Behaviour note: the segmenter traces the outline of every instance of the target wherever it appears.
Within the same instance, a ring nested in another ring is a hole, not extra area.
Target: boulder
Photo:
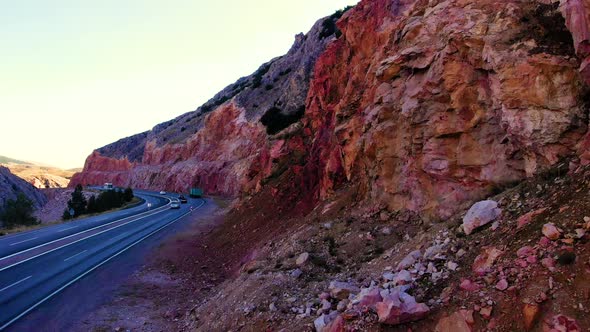
[[[464,217],[462,226],[464,231],[467,235],[471,234],[474,230],[495,220],[501,215],[502,210],[498,208],[498,203],[492,200],[484,200],[476,203],[469,209],[467,213]]]
[[[305,252],[301,254],[300,254],[296,260],[296,264],[299,266],[301,266],[305,264],[309,259],[310,256],[309,253]]]
[[[472,266],[472,270],[477,274],[482,275],[489,271],[494,264],[497,259],[503,252],[493,247],[485,247],[482,251],[482,253],[476,257]]]
[[[534,217],[546,211],[548,209],[546,208],[540,208],[542,209],[535,210],[527,213],[521,216],[517,219],[517,229],[520,229],[529,224]]]
[[[532,329],[536,323],[537,320],[539,316],[540,310],[539,306],[535,304],[524,303],[523,312],[525,330],[528,331]]]
[[[380,294],[380,289],[377,287],[373,287],[369,288],[363,288],[357,296],[354,302],[362,306],[374,307],[377,303],[382,301],[382,298]]]
[[[398,265],[397,268],[399,270],[405,269],[411,267],[414,263],[415,265],[416,261],[422,257],[422,254],[420,250],[415,250],[406,255]]]
[[[463,313],[458,311],[449,316],[445,316],[439,320],[434,330],[436,332],[471,332],[472,330],[470,324]],[[471,313],[471,324],[473,324],[473,318]],[[461,311],[466,311],[465,309]]]
[[[355,294],[360,292],[360,289],[356,286],[350,283],[337,281],[332,281],[329,286],[330,293],[333,298],[341,299],[347,299],[350,294]]]
[[[542,230],[542,234],[549,239],[554,241],[560,238],[561,237],[561,233],[557,227],[552,223],[548,223],[543,225]]]
[[[377,313],[380,323],[390,325],[394,325],[419,320],[425,317],[429,312],[429,307],[423,303],[417,303],[414,297],[402,291],[394,291],[385,297],[382,302],[377,302],[376,307]]]

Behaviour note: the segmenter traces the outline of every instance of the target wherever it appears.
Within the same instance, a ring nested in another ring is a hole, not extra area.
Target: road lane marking
[[[45,233],[48,231],[53,231],[53,227],[47,227],[39,229],[30,231],[23,232],[19,234],[11,234],[0,236],[0,242],[4,241],[8,241],[17,237],[25,236],[37,234]],[[94,229],[98,227],[105,226],[115,222],[129,218],[138,216],[144,213],[151,212],[148,210],[143,212],[142,212],[135,215],[122,218],[103,225],[99,225],[93,228]],[[156,194],[142,193],[140,195],[149,196],[157,198],[164,198]],[[95,218],[93,217],[90,217],[79,220],[79,222],[85,222],[89,219]],[[3,257],[0,257],[0,260],[10,257],[20,253],[15,253],[15,254]],[[105,219],[103,216],[99,218],[94,220],[96,222],[101,221]],[[149,201],[147,199],[137,196],[145,201],[144,203]],[[137,207],[143,206],[143,204],[136,206]],[[86,231],[91,230],[91,229],[87,229]],[[83,231],[77,234],[84,232]]]
[[[6,290],[23,282],[31,278],[32,276],[33,275],[29,276],[12,284],[5,287],[1,289],[0,288],[0,292],[2,292]]]
[[[71,227],[67,228],[57,231],[57,233],[59,233],[72,229],[80,227],[78,226],[73,226],[75,227]]]
[[[0,258],[0,261],[10,258],[29,251],[34,250],[47,245],[66,239],[97,229],[103,227],[108,226],[114,223],[120,222],[127,219],[139,218],[123,224],[110,229],[115,229],[119,227],[123,226],[131,222],[151,216],[163,211],[167,210],[171,200],[167,199],[169,200],[168,204],[167,204],[152,211],[148,211],[140,213],[136,215],[131,216],[120,219],[82,231],[77,233],[73,234],[48,242],[41,244],[37,246],[26,249]],[[54,250],[50,250],[34,257],[33,258],[37,257],[43,254],[50,252]],[[7,268],[2,268],[0,271],[4,270]],[[13,266],[21,263],[17,263],[12,265]],[[102,233],[98,233],[94,235],[98,235]],[[55,250],[61,248],[61,247],[54,249]],[[90,237],[86,237],[85,239]]]
[[[83,251],[78,253],[65,259],[64,258],[64,262],[69,260],[82,254],[88,251],[89,250],[85,250]]]
[[[43,252],[23,260],[14,263],[5,267],[0,268],[0,272],[8,269],[36,258],[52,252],[74,244],[79,242],[102,234],[109,231],[114,230],[118,228],[137,221],[151,216],[159,213],[163,211],[158,211],[154,210],[152,214],[140,217],[134,220],[129,221],[111,228],[106,229],[95,234],[90,235],[77,240]],[[58,240],[49,242],[45,244],[50,244]],[[61,239],[67,238],[72,236],[68,236]],[[4,259],[5,258],[0,258],[0,261]],[[31,249],[23,251],[29,251]],[[40,245],[39,247],[44,245]]]
[[[35,237],[33,238],[32,238],[18,242],[10,244],[9,245],[9,246],[13,246],[19,244],[31,241],[36,239],[39,237]]]
[[[30,307],[14,318],[0,327],[0,331],[5,329],[19,319],[24,316],[43,303],[69,286],[87,275],[101,266],[105,264],[129,249],[145,239],[156,233],[162,229],[172,224],[190,214],[192,213],[189,211],[178,217],[167,224],[159,228],[140,239],[129,245],[100,263],[89,269],[78,276],[38,302]],[[203,199],[202,203],[197,209],[203,206],[207,201]]]

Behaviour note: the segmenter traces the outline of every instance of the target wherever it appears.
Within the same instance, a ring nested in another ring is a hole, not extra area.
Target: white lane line
[[[33,275],[29,276],[12,284],[5,287],[1,289],[0,288],[0,292],[2,292],[6,290],[23,282],[31,278],[32,276]]]
[[[113,259],[137,244],[147,238],[156,233],[162,229],[172,224],[186,216],[193,211],[189,211],[184,214],[178,217],[167,224],[159,228],[140,239],[124,248],[120,251],[83,273],[52,293],[39,301],[8,322],[2,326],[0,326],[0,331],[5,329],[19,319],[24,316],[43,303],[69,286]],[[197,209],[203,206],[207,202],[203,199],[203,203],[194,209]]]
[[[136,220],[138,220],[148,216],[151,216],[162,211],[167,210],[171,200],[168,199],[169,203],[152,211],[148,211],[140,213],[139,214],[115,220],[109,223],[103,224],[80,232],[73,234],[48,242],[39,245],[34,247],[29,248],[25,250],[8,255],[0,258],[0,261],[10,258],[29,251],[34,250],[47,245],[66,239],[76,236],[83,233],[89,232],[96,229],[110,225],[114,223],[120,222],[124,220],[135,218],[140,218]],[[111,229],[114,229],[123,225],[118,226]],[[1,271],[5,269],[0,269]]]
[[[75,226],[73,227],[65,228],[61,230],[57,231],[57,233],[59,233],[72,229],[77,228],[80,226]]]
[[[18,242],[13,243],[8,246],[13,246],[19,244],[31,241],[36,239],[39,237],[35,237],[33,238],[32,238]]]
[[[82,238],[77,240],[43,252],[23,260],[14,263],[5,267],[0,268],[0,272],[21,264],[36,258],[52,252],[74,244],[79,242],[99,235],[126,225],[159,213],[163,211],[158,211],[154,210],[154,213],[149,215],[143,216],[134,220],[131,220],[119,225],[103,230],[99,232]],[[71,237],[71,236],[61,238],[64,239]],[[48,243],[56,242],[57,240]],[[164,206],[168,208],[168,205]],[[0,262],[3,258],[0,258]]]
[[[83,251],[78,253],[65,259],[64,258],[64,262],[69,260],[82,254],[88,251],[89,250],[85,250]]]
[[[18,237],[24,236],[33,235],[32,233],[40,234],[41,233],[45,233],[48,231],[53,231],[52,227],[47,227],[36,230],[24,232],[20,234],[11,234],[0,237],[0,242],[9,240]],[[151,212],[150,210],[123,218],[115,220],[109,223],[97,226],[93,228],[82,231],[77,234],[114,223],[120,221],[130,218],[139,216],[146,213]],[[0,261],[6,258],[11,257],[20,253],[28,251],[29,250],[23,250],[25,251],[18,252],[8,256],[0,257]],[[147,193],[142,195],[160,198],[161,196],[154,194]],[[85,222],[90,219],[95,217],[90,217],[83,219],[79,220],[79,222]],[[101,221],[106,218],[101,219],[97,219],[93,221]],[[146,202],[148,202],[148,200],[144,198],[140,197]],[[159,208],[163,208],[163,206]]]

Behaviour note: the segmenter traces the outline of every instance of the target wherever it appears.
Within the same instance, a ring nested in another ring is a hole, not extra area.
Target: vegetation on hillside
[[[133,200],[134,195],[132,189],[128,187],[124,190],[116,189],[101,192],[98,196],[94,195],[87,200],[83,194],[81,185],[77,185],[72,195],[72,198],[68,201],[68,205],[63,214],[62,219],[66,220],[78,217],[84,214],[91,214],[104,212],[113,209],[122,207]]]
[[[2,220],[5,228],[12,228],[17,226],[28,225],[34,225],[40,222],[32,215],[34,211],[33,202],[22,193],[19,193],[16,199],[11,199],[7,201],[0,216],[0,220]]]

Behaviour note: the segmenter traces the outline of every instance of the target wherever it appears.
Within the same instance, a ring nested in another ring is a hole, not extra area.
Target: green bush
[[[22,193],[18,193],[16,200],[8,200],[5,205],[3,211],[0,215],[0,220],[3,220],[5,228],[12,228],[16,226],[27,225],[35,225],[40,223],[36,218],[32,216],[34,209],[32,201],[28,198]]]

